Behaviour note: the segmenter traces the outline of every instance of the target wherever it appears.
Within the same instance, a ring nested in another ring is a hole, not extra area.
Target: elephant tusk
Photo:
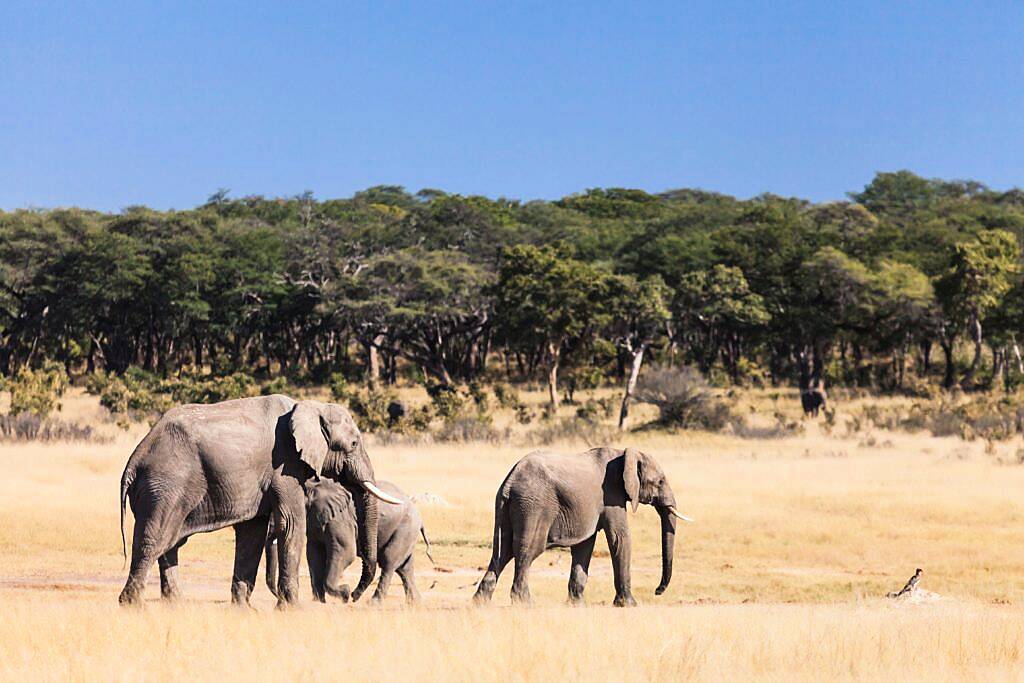
[[[369,481],[364,481],[360,483],[362,487],[381,500],[389,504],[400,505],[404,504],[404,501],[386,493],[377,487],[376,485]]]
[[[673,507],[669,506],[667,508],[670,513],[674,516],[683,521],[690,523],[694,521],[693,519],[688,517],[681,514]]]

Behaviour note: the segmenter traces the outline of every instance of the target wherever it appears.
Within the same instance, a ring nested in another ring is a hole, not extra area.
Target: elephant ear
[[[290,419],[290,427],[295,441],[296,449],[301,460],[307,464],[315,473],[319,477],[329,449],[327,440],[324,434],[320,419],[322,405],[314,401],[301,401],[296,404]]]
[[[633,512],[636,512],[639,504],[640,484],[639,469],[640,457],[640,453],[637,449],[631,448],[627,448],[624,452],[624,469],[623,474],[624,486],[627,497],[631,502]]]
[[[320,485],[318,485],[309,499],[309,510],[319,529],[324,530],[333,519],[339,515],[347,514],[350,519],[355,519],[355,511],[351,494],[342,486],[325,479]]]

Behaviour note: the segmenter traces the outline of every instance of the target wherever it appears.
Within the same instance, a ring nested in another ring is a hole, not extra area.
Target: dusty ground
[[[489,557],[493,493],[512,463],[526,452],[522,446],[374,446],[371,451],[379,477],[396,482],[409,493],[434,493],[451,504],[421,507],[438,566],[417,555],[422,608],[405,609],[397,583],[385,607],[311,604],[287,613],[276,612],[266,587],[257,586],[256,613],[240,614],[228,606],[232,535],[225,531],[194,537],[181,551],[181,576],[187,601],[173,608],[159,604],[154,570],[146,609],[126,612],[115,605],[123,580],[117,501],[119,473],[145,425],[123,434],[104,424],[115,440],[108,444],[0,445],[0,679],[136,679],[276,677],[330,679],[353,675],[441,680],[551,680],[594,675],[629,680],[730,679],[1020,679],[1024,674],[1024,467],[1002,465],[1020,444],[1010,442],[987,454],[982,444],[904,434],[825,435],[813,424],[800,436],[765,441],[703,434],[631,435],[623,440],[655,455],[668,473],[683,511],[698,520],[678,534],[675,579],[664,596],[653,596],[659,570],[658,519],[649,507],[634,515],[634,592],[644,606],[634,610],[612,609],[611,573],[603,540],[599,541],[583,609],[564,607],[568,553],[550,550],[534,564],[534,608],[507,608],[511,575],[502,576],[493,608],[473,609],[467,603]],[[917,566],[926,570],[921,586],[942,597],[922,604],[894,604],[881,596],[900,587]],[[103,424],[103,414],[91,399],[76,393],[65,401],[65,417]],[[794,410],[788,397],[763,394],[749,400],[757,411]]]

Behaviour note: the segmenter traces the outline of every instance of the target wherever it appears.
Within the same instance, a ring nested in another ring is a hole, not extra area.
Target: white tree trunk
[[[632,360],[631,363],[631,370],[627,382],[625,391],[620,410],[619,422],[618,426],[620,430],[624,430],[627,424],[629,403],[634,394],[646,347],[646,344],[641,344],[638,349],[634,350],[630,348]]]

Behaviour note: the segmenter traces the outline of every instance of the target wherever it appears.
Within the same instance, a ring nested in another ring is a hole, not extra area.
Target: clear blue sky
[[[220,186],[241,195],[287,196],[311,189],[320,198],[347,196],[367,186],[384,183],[517,198],[553,198],[594,186],[628,186],[654,191],[694,186],[748,197],[765,191],[825,201],[862,187],[877,170],[910,169],[929,177],[978,179],[1001,190],[1024,182],[1024,4],[1017,2],[588,2],[457,3],[101,2],[86,3],[6,2],[0,7],[0,208],[79,205],[112,211],[133,204],[181,208],[196,206]]]

